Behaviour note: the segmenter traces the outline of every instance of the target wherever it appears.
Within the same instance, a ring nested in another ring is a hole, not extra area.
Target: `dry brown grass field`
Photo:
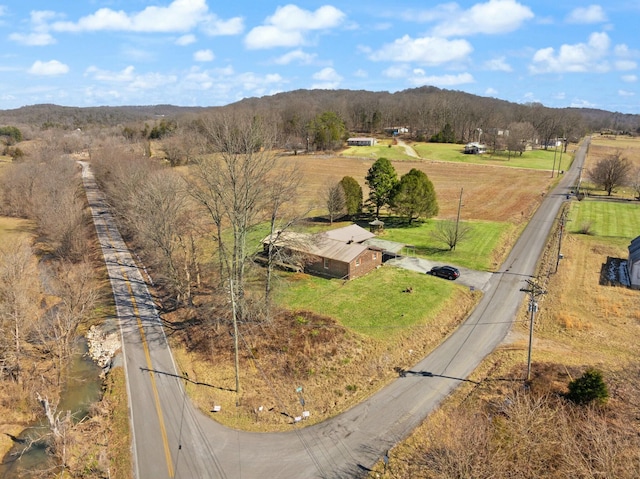
[[[535,170],[423,160],[392,162],[400,177],[414,167],[424,171],[433,183],[436,191],[440,210],[439,217],[450,218],[456,215],[461,188],[464,188],[464,219],[513,222],[517,225],[529,217],[550,185],[550,172]],[[286,162],[297,166],[304,178],[304,189],[300,203],[312,206],[323,214],[322,193],[327,183],[340,181],[344,176],[351,176],[359,182],[366,197],[368,189],[365,183],[365,177],[374,160],[312,155],[299,155],[286,158]]]

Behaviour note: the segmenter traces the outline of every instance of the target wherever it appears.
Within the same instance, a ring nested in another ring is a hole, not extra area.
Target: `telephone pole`
[[[564,230],[567,221],[568,211],[565,205],[561,214],[559,222],[559,230],[558,237],[559,235],[558,247],[557,258],[555,266],[555,270],[554,273],[557,273],[560,260],[563,258],[561,251],[562,242]]]
[[[530,294],[528,310],[530,313],[529,337],[527,366],[527,381],[530,381],[531,375],[531,365],[532,349],[533,333],[535,314],[538,310],[538,306],[536,298],[541,295],[546,294],[546,291],[544,290],[538,285],[537,280],[526,280],[528,284],[528,288],[522,288],[519,290]]]
[[[452,249],[455,249],[455,245],[456,246],[458,241],[459,227],[460,218],[462,203],[463,188],[461,188],[457,213],[456,223],[455,228],[454,245]]]

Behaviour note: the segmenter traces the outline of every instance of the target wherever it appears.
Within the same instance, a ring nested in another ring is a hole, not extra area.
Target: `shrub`
[[[579,231],[580,234],[588,235],[592,234],[592,225],[590,221],[586,221],[581,224]]]
[[[604,404],[609,397],[609,393],[600,371],[590,368],[579,378],[572,381],[568,384],[569,391],[566,396],[571,401],[577,404],[587,404],[595,401],[600,404]]]

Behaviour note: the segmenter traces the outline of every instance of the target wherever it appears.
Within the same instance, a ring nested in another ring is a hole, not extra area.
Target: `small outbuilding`
[[[347,143],[350,146],[375,146],[377,142],[378,141],[374,138],[370,137],[351,137],[353,138],[348,138]]]
[[[627,263],[627,270],[629,278],[630,286],[635,289],[640,289],[640,235],[631,242],[628,248],[629,252],[629,255]]]

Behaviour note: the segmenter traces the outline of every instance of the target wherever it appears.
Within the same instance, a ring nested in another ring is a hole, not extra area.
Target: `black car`
[[[428,274],[451,280],[454,280],[460,276],[460,273],[458,269],[452,266],[436,266],[426,273]]]

